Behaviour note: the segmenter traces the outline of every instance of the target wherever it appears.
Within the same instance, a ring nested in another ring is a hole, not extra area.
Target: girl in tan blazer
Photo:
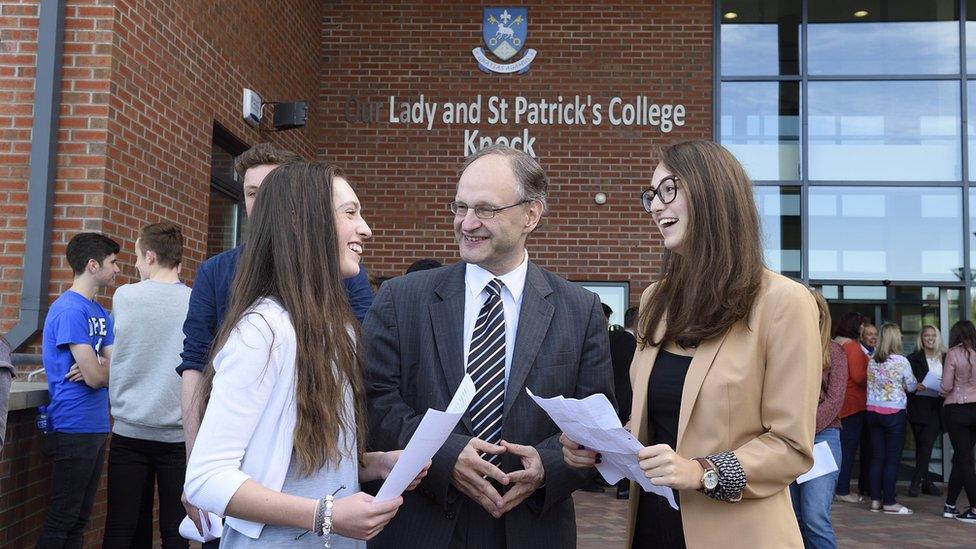
[[[668,252],[660,280],[646,289],[641,297],[638,348],[630,369],[634,395],[630,423],[632,432],[646,447],[638,453],[641,468],[652,483],[676,489],[681,511],[673,511],[662,499],[632,484],[628,547],[803,547],[787,486],[810,467],[822,363],[817,307],[808,289],[764,268],[758,216],[750,182],[742,166],[725,148],[710,142],[695,140],[666,148],[642,201],[661,233]],[[599,456],[564,437],[564,460],[575,467],[591,467]]]

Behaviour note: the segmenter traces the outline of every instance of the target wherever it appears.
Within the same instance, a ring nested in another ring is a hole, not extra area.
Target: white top
[[[501,294],[505,323],[505,379],[507,384],[513,356],[523,293],[527,271],[528,252],[525,251],[523,261],[517,268],[502,276],[497,276],[475,264],[467,264],[465,274],[466,293],[464,315],[464,367],[467,368],[467,360],[476,320],[480,311],[488,297],[488,293],[485,289],[492,279],[497,278],[503,283]]]
[[[937,376],[941,379],[942,375],[943,367],[941,360],[939,357],[932,358],[926,357],[927,362],[929,370],[932,374]]]
[[[272,490],[281,491],[291,461],[294,431],[297,417],[295,391],[296,336],[287,312],[274,299],[264,298],[257,302],[238,323],[214,359],[215,374],[210,399],[187,466],[185,488],[188,500],[197,507],[224,516],[228,502],[243,483],[250,479]],[[226,525],[251,538],[258,538],[265,524],[227,516]]]

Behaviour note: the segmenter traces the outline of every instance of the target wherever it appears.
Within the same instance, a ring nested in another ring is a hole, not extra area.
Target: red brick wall
[[[204,255],[208,212],[211,136],[215,122],[248,144],[268,140],[311,157],[315,154],[316,95],[318,91],[321,3],[315,0],[282,0],[269,5],[244,0],[213,2],[202,0],[168,2],[113,0],[68,0],[66,12],[62,92],[51,264],[50,300],[70,286],[71,274],[62,253],[71,236],[81,230],[103,231],[123,244],[123,275],[118,284],[135,280],[133,243],[141,226],[168,218],[181,224],[188,239],[184,275],[189,281]],[[23,259],[30,135],[37,44],[38,0],[4,0],[0,5],[0,334],[7,331],[18,322]],[[32,464],[15,480],[4,477],[11,461],[0,462],[3,491],[16,483],[16,491],[0,493],[0,547],[31,546],[46,506],[48,465],[40,455],[31,413],[25,420],[13,426],[6,456],[16,451],[21,462]],[[269,101],[310,100],[309,127],[280,133],[251,129],[240,118],[242,88],[249,87]],[[87,546],[99,547],[105,509],[101,491],[86,537]],[[26,485],[31,486],[29,499],[21,496]],[[102,298],[107,305],[112,288]]]
[[[42,456],[42,436],[35,426],[36,409],[11,412],[8,421],[5,443],[0,460],[0,547],[10,548],[21,547],[33,547],[41,528],[49,500],[50,480],[50,463]],[[100,498],[100,514],[104,515],[104,494]]]
[[[123,244],[123,283],[135,280],[133,243],[141,226],[168,218],[182,224],[188,244],[184,273],[190,280],[205,251],[212,128],[216,122],[248,144],[269,140],[308,156],[314,156],[321,6],[316,0],[281,0],[273,8],[242,0],[215,3],[207,1],[155,2],[120,0],[68,0],[66,12],[62,92],[51,265],[51,300],[70,286],[71,273],[63,257],[64,247],[72,235],[83,230],[103,231]],[[38,0],[5,0],[0,7],[0,236],[0,333],[8,330],[18,321],[37,33]],[[309,100],[311,109],[308,127],[279,133],[250,128],[240,117],[242,88],[253,88],[267,101]]]
[[[478,68],[470,50],[482,44],[482,3],[430,2],[333,2],[323,17],[323,54],[320,100],[322,123],[318,146],[319,155],[345,167],[360,195],[374,235],[365,252],[366,266],[377,275],[401,274],[413,260],[426,257],[455,262],[457,255],[447,205],[453,198],[457,167],[462,159],[464,129],[479,129],[483,135],[515,135],[526,127],[536,139],[534,148],[550,178],[550,214],[528,243],[532,259],[571,280],[630,281],[633,303],[657,271],[663,254],[659,235],[639,203],[639,195],[650,179],[656,146],[692,138],[710,138],[712,125],[712,3],[708,1],[656,1],[642,2],[555,3],[538,1],[521,3],[528,8],[528,35],[524,45],[539,52],[529,71],[521,75],[484,74]],[[501,124],[446,125],[438,119],[430,132],[424,126],[389,123],[389,95],[415,102],[422,93],[427,101],[473,101],[475,97],[504,96],[511,102],[520,95],[534,101],[587,95],[604,104],[617,95],[628,101],[640,95],[660,104],[684,104],[686,124],[666,134],[654,127],[592,126]],[[345,116],[346,101],[349,96],[382,103],[379,123],[348,123]],[[607,194],[607,204],[596,206],[592,196],[601,191]]]

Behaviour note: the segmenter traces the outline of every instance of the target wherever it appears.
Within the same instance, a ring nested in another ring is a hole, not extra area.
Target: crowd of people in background
[[[870,502],[870,511],[899,515],[913,515],[913,510],[897,502],[895,488],[907,431],[911,427],[915,448],[915,463],[907,495],[915,498],[921,493],[940,497],[942,491],[935,483],[929,469],[936,440],[944,433],[948,434],[953,448],[952,471],[948,480],[942,516],[976,524],[973,494],[973,446],[976,441],[976,390],[976,332],[970,320],[956,322],[950,329],[947,348],[939,328],[927,323],[918,333],[912,353],[905,355],[902,330],[896,323],[886,322],[878,329],[857,312],[847,312],[837,322],[834,343],[841,345],[848,372],[844,404],[839,413],[841,420],[841,461],[835,491],[837,501],[855,504]],[[858,495],[851,491],[851,479],[855,457],[861,462]],[[956,507],[957,499],[964,488],[971,506],[961,510]]]
[[[976,328],[967,320],[952,325],[946,346],[937,326],[923,325],[912,353],[906,356],[900,326],[889,322],[877,328],[852,311],[833,322],[824,297],[764,268],[750,181],[735,157],[711,142],[691,142],[668,147],[641,202],[661,232],[668,252],[662,276],[623,317],[624,326],[606,326],[612,312],[593,295],[532,263],[525,243],[545,212],[548,180],[537,160],[507,147],[489,147],[465,160],[451,209],[461,262],[445,266],[433,258],[415,261],[401,278],[371,279],[359,261],[371,233],[350,180],[341,170],[262,143],[237,158],[249,223],[246,244],[208,259],[196,271],[192,289],[182,283],[184,237],[178,224],[166,221],[144,226],[130,249],[140,281],[115,289],[110,314],[95,298],[114,284],[123,247],[99,232],[74,235],[64,252],[74,275],[71,287],[50,306],[43,332],[43,358],[51,399],[38,418],[52,472],[52,495],[37,547],[80,547],[108,451],[108,506],[103,547],[151,547],[155,497],[162,548],[187,548],[179,524],[188,516],[201,539],[212,527],[208,512],[224,517],[220,546],[320,545],[322,537],[336,547],[431,546],[537,547],[575,545],[572,492],[593,482],[600,454],[569,439],[523,393],[528,385],[535,392],[579,398],[603,392],[644,448],[637,454],[642,472],[656,484],[675,488],[680,510],[625,480],[615,486],[617,498],[630,500],[629,534],[631,547],[699,546],[728,541],[722,524],[740,524],[743,543],[837,547],[830,511],[834,500],[897,516],[914,512],[896,499],[896,479],[909,426],[915,440],[915,467],[907,496],[943,494],[928,470],[935,441],[946,431],[955,449],[943,516],[976,524]],[[445,409],[464,375],[471,376],[476,392],[467,417],[400,498],[374,503],[367,486],[387,478],[427,408]],[[810,466],[817,443],[826,443],[838,470],[802,484],[794,480]],[[9,382],[9,359],[0,340],[0,384]],[[736,238],[715,234],[714,227],[739,226]],[[963,489],[970,507],[955,507]],[[858,460],[858,492],[850,489]]]

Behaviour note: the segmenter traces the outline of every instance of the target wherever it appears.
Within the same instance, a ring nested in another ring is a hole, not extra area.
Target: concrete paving
[[[945,548],[976,548],[976,525],[943,518],[941,514],[944,498],[931,496],[910,498],[905,495],[906,486],[899,486],[899,502],[914,510],[915,514],[908,516],[888,515],[870,512],[868,504],[856,505],[836,501],[831,511],[839,547],[863,549],[940,547]],[[612,490],[602,493],[575,492],[578,538],[578,549],[610,549],[624,547],[626,538],[627,502],[615,499]],[[963,507],[967,503],[964,491],[957,504]]]

